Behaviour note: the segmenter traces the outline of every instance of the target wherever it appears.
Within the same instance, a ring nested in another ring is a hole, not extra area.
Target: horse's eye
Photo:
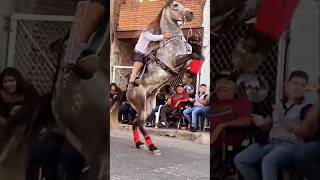
[[[178,7],[178,4],[173,4],[173,7],[176,8]]]

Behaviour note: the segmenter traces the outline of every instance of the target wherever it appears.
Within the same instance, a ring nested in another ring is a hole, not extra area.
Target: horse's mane
[[[147,31],[152,30],[152,33],[156,35],[160,35],[161,33],[160,22],[162,17],[163,11],[166,8],[172,3],[168,2],[167,2],[163,8],[162,7],[160,11],[154,20],[145,27],[143,31]],[[156,41],[152,42],[150,42],[150,44],[148,46],[149,50],[150,49],[158,45],[160,43]]]

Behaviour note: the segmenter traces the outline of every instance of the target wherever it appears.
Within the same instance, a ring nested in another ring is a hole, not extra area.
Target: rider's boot
[[[134,62],[134,64],[131,75],[129,80],[129,84],[131,85],[138,86],[141,84],[141,77],[139,76],[138,75],[142,68],[144,64],[140,62]]]

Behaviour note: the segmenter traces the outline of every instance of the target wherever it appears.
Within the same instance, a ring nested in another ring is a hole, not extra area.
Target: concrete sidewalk
[[[146,131],[151,135],[155,135],[164,136],[170,137],[183,140],[191,141],[195,143],[204,144],[209,145],[210,141],[210,136],[209,132],[192,132],[185,130],[172,129],[160,128],[146,127]],[[132,130],[132,126],[131,125],[123,124],[118,124],[119,130],[127,131],[131,131]]]

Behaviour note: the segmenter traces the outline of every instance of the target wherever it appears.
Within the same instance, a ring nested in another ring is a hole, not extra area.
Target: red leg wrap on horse
[[[299,0],[264,0],[260,9],[257,15],[257,20],[255,25],[255,29],[261,32],[271,35],[272,38],[278,39],[280,38],[289,25],[295,10],[299,2]]]
[[[144,139],[145,139],[147,144],[149,145],[153,144],[152,140],[151,139],[147,134],[145,137],[144,135]]]
[[[139,133],[138,135],[138,130],[133,130],[133,135],[135,143],[140,142]]]

